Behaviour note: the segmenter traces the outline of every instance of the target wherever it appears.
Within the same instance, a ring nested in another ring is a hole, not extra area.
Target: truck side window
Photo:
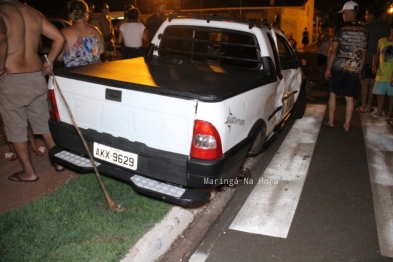
[[[277,43],[279,56],[281,67],[282,70],[294,68],[296,68],[294,63],[296,59],[288,41],[283,37],[281,35],[277,35]]]

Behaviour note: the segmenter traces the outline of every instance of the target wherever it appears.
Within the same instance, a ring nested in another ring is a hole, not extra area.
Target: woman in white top
[[[143,33],[145,28],[143,24],[139,22],[139,11],[134,8],[127,12],[127,22],[120,25],[118,39],[118,43],[120,44],[124,42],[124,46],[123,59],[127,59],[132,58],[139,57],[144,55],[144,50],[142,44],[142,40],[146,40]]]

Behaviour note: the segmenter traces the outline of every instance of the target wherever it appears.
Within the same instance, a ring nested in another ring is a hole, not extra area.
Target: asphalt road
[[[223,211],[205,232],[194,230],[193,234],[201,235],[189,251],[183,251],[181,261],[370,261],[393,261],[393,152],[393,127],[388,125],[386,121],[369,120],[365,115],[355,111],[350,132],[346,133],[343,129],[345,103],[342,98],[338,99],[335,128],[324,127],[321,123],[327,116],[326,104],[328,91],[320,88],[310,92],[307,116],[298,122],[290,120],[274,142],[265,152],[250,161],[254,182],[236,188],[232,197],[227,203]],[[179,257],[170,256],[177,253],[175,243],[173,249],[159,261],[178,261]]]

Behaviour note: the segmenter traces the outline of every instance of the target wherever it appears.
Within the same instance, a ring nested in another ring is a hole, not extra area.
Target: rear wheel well
[[[248,156],[256,155],[262,151],[264,142],[265,142],[266,138],[266,123],[261,119],[259,119],[253,126],[250,131],[248,137],[252,139],[252,143],[248,152],[247,155]]]

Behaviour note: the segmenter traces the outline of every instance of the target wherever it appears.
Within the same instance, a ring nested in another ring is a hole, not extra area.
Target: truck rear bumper
[[[133,173],[106,163],[97,161],[95,159],[95,164],[97,168],[98,172],[108,175],[112,177],[130,184],[136,192],[169,202],[184,207],[192,207],[199,206],[205,203],[209,200],[211,195],[209,191],[200,189],[190,189],[162,182]],[[95,172],[92,164],[89,158],[72,153],[67,151],[61,147],[55,145],[49,152],[50,160],[80,173],[88,173]]]

